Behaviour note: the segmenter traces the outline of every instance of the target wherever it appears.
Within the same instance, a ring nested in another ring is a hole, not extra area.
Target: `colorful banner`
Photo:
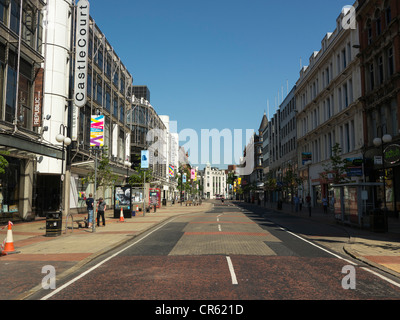
[[[174,167],[175,166],[171,165],[169,167],[169,175],[170,177],[174,177]]]
[[[182,183],[186,183],[186,173],[184,173],[182,179]]]
[[[194,180],[195,178],[195,169],[191,169],[191,179]]]
[[[103,147],[104,145],[104,115],[92,115],[91,117],[90,138],[90,147]]]

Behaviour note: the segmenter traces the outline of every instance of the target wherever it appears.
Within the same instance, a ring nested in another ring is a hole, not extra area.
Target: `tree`
[[[7,160],[4,156],[9,155],[9,152],[6,151],[2,152],[4,151],[0,152],[0,174],[4,174],[5,172],[5,168],[7,168],[9,164]]]
[[[93,183],[96,181],[96,191],[101,187],[104,195],[104,188],[113,187],[116,183],[118,179],[118,175],[114,174],[111,169],[110,165],[110,161],[108,155],[108,149],[109,148],[105,147],[101,152],[101,159],[98,163],[97,168],[97,179],[95,179],[95,170],[93,169],[86,177],[82,179],[82,184],[89,183]]]
[[[330,158],[330,162],[324,164],[323,167],[325,171],[319,175],[326,180],[328,179],[328,174],[332,174],[332,179],[334,184],[344,183],[348,181],[346,169],[346,162],[341,156],[342,150],[339,143],[336,143],[332,148],[332,155]]]
[[[131,162],[138,165],[133,168],[136,172],[128,178],[128,183],[131,185],[139,184],[143,184],[144,179],[146,183],[150,183],[150,182],[154,181],[153,172],[151,169],[142,169],[140,165],[140,157],[139,155],[135,155]]]

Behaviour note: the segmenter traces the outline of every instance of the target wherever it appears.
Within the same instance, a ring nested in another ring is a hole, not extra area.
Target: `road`
[[[221,301],[242,300],[357,300],[361,299],[388,300],[400,298],[400,286],[379,277],[365,266],[347,257],[306,239],[299,234],[323,233],[343,236],[343,231],[333,226],[317,227],[308,221],[281,213],[276,213],[244,205],[238,206],[226,201],[225,203],[216,203],[212,211],[176,217],[142,235],[126,245],[95,261],[79,272],[64,280],[63,284],[57,283],[57,290],[43,290],[34,295],[30,299],[61,300],[173,300],[216,300]]]

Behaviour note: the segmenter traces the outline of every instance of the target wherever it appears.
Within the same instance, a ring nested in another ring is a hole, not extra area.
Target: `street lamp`
[[[125,160],[124,164],[127,168],[127,173],[126,184],[130,183],[129,182],[129,168],[131,168],[132,164],[132,163],[127,160]]]
[[[68,137],[66,136],[67,132],[67,127],[61,123],[59,133],[55,138],[57,142],[62,143],[62,152],[63,150],[62,157],[61,171],[60,182],[60,210],[62,213],[63,207],[63,195],[62,197],[63,191],[62,185],[64,178],[63,180],[64,168],[65,148],[65,146],[69,146],[71,144],[72,140]]]
[[[387,210],[386,197],[386,178],[385,161],[384,156],[385,154],[384,149],[384,145],[391,142],[393,137],[389,134],[383,134],[383,128],[387,129],[385,125],[381,125],[377,127],[378,134],[380,131],[380,134],[381,138],[377,137],[373,139],[373,143],[375,147],[381,147],[382,166],[383,174],[383,190],[384,208],[385,212]]]

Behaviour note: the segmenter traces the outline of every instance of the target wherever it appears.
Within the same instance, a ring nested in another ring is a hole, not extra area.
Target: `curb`
[[[400,273],[397,272],[382,265],[369,260],[362,256],[356,253],[357,252],[351,249],[352,248],[347,248],[345,244],[343,247],[344,252],[350,256],[351,257],[363,263],[387,273],[395,277],[400,279]]]

